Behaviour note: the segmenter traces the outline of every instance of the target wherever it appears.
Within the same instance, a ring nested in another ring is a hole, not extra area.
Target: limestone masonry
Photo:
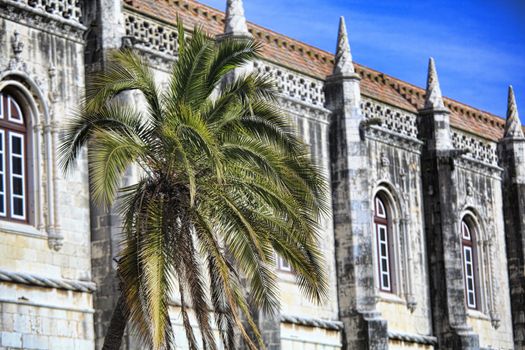
[[[314,160],[323,170],[331,186],[331,214],[322,221],[322,239],[330,285],[329,300],[320,306],[303,297],[285,260],[277,259],[282,308],[277,316],[255,315],[269,350],[404,349],[525,349],[525,139],[513,92],[510,88],[506,120],[442,96],[435,62],[430,58],[426,90],[353,62],[346,24],[341,17],[335,55],[246,21],[242,0],[226,0],[226,14],[191,0],[0,0],[0,349],[100,349],[119,292],[113,259],[118,251],[120,221],[116,213],[105,211],[90,204],[88,171],[85,153],[76,171],[66,177],[60,171],[56,152],[62,127],[83,99],[87,75],[104,68],[109,51],[124,47],[133,48],[150,62],[161,87],[166,82],[177,48],[176,16],[181,17],[189,32],[196,24],[215,37],[252,37],[262,43],[262,58],[242,70],[256,70],[273,77],[280,93],[279,104],[309,147]],[[187,349],[176,296],[170,306],[178,349]],[[125,334],[124,349],[138,349],[132,335]],[[124,98],[140,106],[141,96],[130,92]],[[139,174],[131,168],[125,181],[134,182]]]

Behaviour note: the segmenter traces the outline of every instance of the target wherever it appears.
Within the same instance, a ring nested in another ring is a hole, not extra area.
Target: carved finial
[[[509,85],[508,97],[507,118],[505,126],[504,137],[507,138],[524,138],[524,135],[517,108],[513,87]]]
[[[444,104],[439,82],[435,65],[434,59],[430,57],[429,62],[428,71],[426,92],[426,96],[424,108],[427,109],[445,110],[446,109]]]
[[[20,41],[20,33],[17,31],[15,31],[11,42],[14,55],[14,58],[18,61],[20,61],[21,55],[22,52],[24,47],[24,43]]]
[[[342,15],[340,18],[338,38],[336,53],[334,70],[334,74],[354,74],[355,70],[353,64],[352,56],[349,43],[345,22],[344,18]]]
[[[242,0],[227,0],[226,15],[225,20],[224,35],[230,36],[245,37],[252,37],[251,33],[248,30],[246,19],[244,13],[244,9]]]

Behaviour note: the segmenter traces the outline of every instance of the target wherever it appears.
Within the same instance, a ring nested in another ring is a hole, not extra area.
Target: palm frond
[[[136,136],[119,133],[106,129],[98,129],[93,132],[91,145],[88,151],[89,162],[89,166],[92,176],[91,187],[91,191],[94,201],[108,207],[113,203],[120,185],[122,177],[126,169],[132,164],[137,162],[139,158],[146,157],[146,145]]]
[[[322,252],[319,247],[321,217],[329,210],[326,198],[327,184],[320,168],[312,162],[306,146],[296,135],[293,127],[277,106],[278,94],[272,78],[259,73],[232,74],[235,69],[244,67],[257,58],[261,47],[253,40],[225,39],[215,42],[197,27],[187,39],[183,24],[178,20],[178,52],[166,90],[161,92],[156,83],[153,72],[145,60],[130,50],[114,51],[104,71],[90,79],[85,105],[67,126],[59,149],[61,167],[66,171],[72,170],[82,148],[88,145],[88,162],[91,178],[90,189],[95,202],[109,207],[120,195],[117,209],[123,220],[122,251],[119,257],[118,270],[132,331],[136,332],[144,348],[169,349],[173,344],[173,330],[169,316],[169,300],[177,292],[181,300],[180,312],[190,349],[219,349],[212,327],[212,314],[225,350],[234,350],[235,333],[239,332],[250,350],[266,348],[252,313],[254,308],[270,314],[279,309],[279,295],[275,265],[275,252],[287,260],[295,271],[297,283],[305,295],[316,302],[323,302],[327,289]],[[144,99],[146,109],[135,109],[121,94],[132,90],[138,91]],[[132,166],[139,167],[141,178],[138,183],[122,187],[124,172]],[[195,315],[202,339],[197,339],[189,319]]]

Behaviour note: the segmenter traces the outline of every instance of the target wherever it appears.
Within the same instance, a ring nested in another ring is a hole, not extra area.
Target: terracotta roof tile
[[[248,23],[248,27],[253,36],[262,43],[262,55],[265,59],[284,66],[288,68],[323,80],[332,73],[334,61],[334,55],[320,49],[252,23]],[[217,35],[223,33],[224,21],[224,12],[192,0],[125,0],[126,7],[152,17],[174,25],[177,14],[189,28],[200,26],[211,35]],[[362,77],[361,84],[362,95],[414,112],[423,107],[425,90],[359,64],[355,64],[357,73]],[[496,141],[502,137],[505,121],[497,116],[474,108],[451,99],[445,97],[445,104],[451,112],[451,124],[457,128]]]

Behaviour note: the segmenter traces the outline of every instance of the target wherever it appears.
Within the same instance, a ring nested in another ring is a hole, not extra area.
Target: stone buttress
[[[505,227],[505,235],[507,251],[509,280],[510,285],[511,304],[515,349],[525,349],[525,139],[518,113],[513,90],[510,86],[509,91],[507,117],[504,136],[499,142],[499,154],[501,165],[504,169],[503,176],[503,203]]]
[[[360,106],[361,95],[360,88],[360,78],[355,72],[347,36],[344,19],[341,17],[336,58],[336,62],[333,73],[327,80],[325,89],[326,93],[326,107],[332,111],[330,130],[330,143],[333,210],[335,237],[339,304],[339,316],[344,325],[343,336],[343,349],[388,349],[387,322],[380,318],[377,311],[374,289],[373,244],[371,230],[372,225],[370,211],[368,160],[366,145],[361,136],[360,129],[364,120]]]
[[[419,111],[419,128],[420,138],[425,142],[422,153],[422,173],[426,234],[427,240],[432,312],[434,331],[440,349],[479,349],[479,337],[467,323],[467,309],[465,302],[461,248],[460,217],[459,213],[457,173],[454,162],[464,151],[453,148],[449,119],[450,111],[446,109],[442,97],[433,59],[430,58],[425,103],[424,108]]]

